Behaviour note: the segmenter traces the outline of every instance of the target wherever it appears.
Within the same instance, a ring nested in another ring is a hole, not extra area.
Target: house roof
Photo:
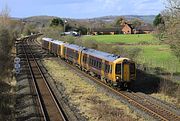
[[[106,28],[92,28],[92,32],[118,32],[122,30],[123,26],[120,26],[120,27]]]
[[[133,29],[132,24],[125,24],[127,25],[132,29]]]
[[[151,26],[153,25],[145,24],[147,25],[142,25],[138,27],[135,28],[136,30],[141,31],[153,31],[155,29]]]

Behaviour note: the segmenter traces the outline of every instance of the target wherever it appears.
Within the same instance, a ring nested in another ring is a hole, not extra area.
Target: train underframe
[[[92,71],[90,71],[85,68],[81,67],[80,69],[90,75],[97,78],[103,82],[110,86],[117,87],[121,89],[127,89],[131,86],[131,82],[129,82],[121,80],[114,81],[110,80],[107,78],[96,73]]]
[[[97,78],[108,85],[114,87],[118,87],[120,89],[124,89],[122,90],[127,89],[131,86],[131,82],[129,82],[121,80],[114,81],[110,80],[109,79],[98,74],[92,71],[88,70],[80,65],[76,63],[73,62],[73,61],[63,58],[61,59],[65,60],[68,64],[69,63],[76,66],[76,67],[90,75]]]

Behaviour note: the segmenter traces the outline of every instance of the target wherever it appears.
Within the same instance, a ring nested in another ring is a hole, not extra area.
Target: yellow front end
[[[113,82],[117,84],[118,85],[122,85],[122,84],[124,85],[129,83],[133,80],[135,80],[135,66],[134,62],[131,61],[127,58],[120,58],[116,60],[115,60],[113,64],[113,68],[114,67],[112,72]]]

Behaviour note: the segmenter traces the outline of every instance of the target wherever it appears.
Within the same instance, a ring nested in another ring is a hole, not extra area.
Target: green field
[[[160,67],[164,69],[169,72],[180,72],[180,63],[176,57],[177,56],[173,55],[172,51],[171,51],[169,46],[167,45],[144,45],[142,46],[124,46],[127,48],[138,48],[142,49],[142,50],[138,56],[137,56],[136,60],[137,62],[142,64],[146,64],[151,67]]]
[[[130,44],[159,44],[159,41],[154,38],[153,35],[149,34],[133,34],[127,35],[122,34],[118,35],[104,35],[88,36],[83,36],[82,39],[85,40],[94,40],[99,42],[110,43],[115,43]]]
[[[138,34],[140,35],[135,34],[133,35],[104,35],[90,36],[86,36],[82,37],[84,41],[85,40],[95,40],[99,42],[104,43],[111,44],[117,45],[117,43],[123,43],[123,45],[118,45],[128,49],[133,48],[139,48],[142,50],[136,58],[136,62],[141,64],[145,64],[149,67],[160,67],[169,72],[180,72],[180,63],[176,57],[173,54],[169,46],[169,45],[162,44],[150,34]]]

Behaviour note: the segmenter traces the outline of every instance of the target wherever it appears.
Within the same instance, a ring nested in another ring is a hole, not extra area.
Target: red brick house
[[[125,23],[123,28],[122,29],[123,34],[133,34],[134,33],[132,25],[130,24]]]

